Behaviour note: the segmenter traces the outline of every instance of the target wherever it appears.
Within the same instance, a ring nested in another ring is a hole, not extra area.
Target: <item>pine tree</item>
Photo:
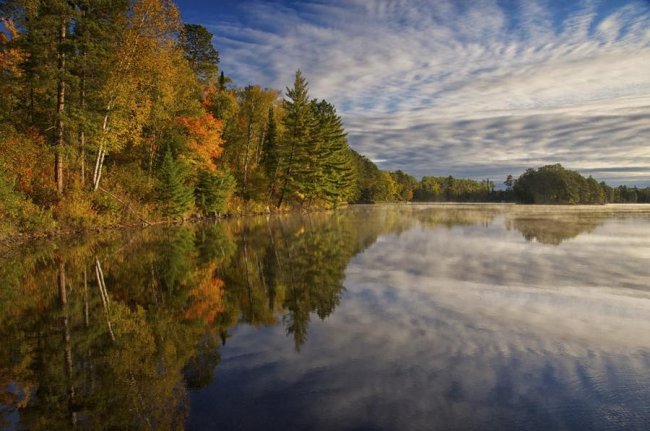
[[[166,151],[160,170],[160,174],[158,188],[158,202],[164,215],[174,217],[182,216],[192,209],[194,198],[193,189],[186,184],[188,175],[185,166],[180,162],[174,159],[170,151]]]
[[[214,173],[206,171],[200,171],[195,192],[196,206],[205,214],[218,214],[223,213],[226,209],[226,205],[229,198],[235,188],[235,180],[231,175],[222,173]]]
[[[310,189],[309,178],[313,171],[313,166],[311,156],[313,154],[314,132],[316,125],[308,95],[308,84],[299,69],[296,73],[293,89],[287,88],[287,98],[283,102],[285,113],[283,121],[286,131],[282,146],[282,159],[281,170],[283,174],[283,179],[277,206],[281,206],[287,193],[294,195],[303,203]]]
[[[321,194],[320,198],[332,204],[336,205],[349,200],[352,196],[355,180],[352,156],[347,141],[346,134],[343,128],[341,117],[337,115],[335,107],[327,101],[323,100],[312,104],[314,115],[318,122],[317,132],[319,145],[317,157],[318,168],[321,172],[322,184],[320,188]]]
[[[57,193],[61,194],[64,190],[64,180],[63,176],[67,143],[67,116],[70,81],[69,62],[71,54],[70,31],[75,20],[77,12],[74,3],[62,0],[50,0],[38,2],[30,2],[23,0],[13,0],[2,3],[3,17],[15,18],[17,26],[27,34],[21,41],[27,58],[24,77],[27,85],[23,103],[26,108],[28,120],[48,137],[54,154],[54,183]]]
[[[219,55],[212,43],[213,35],[204,26],[195,24],[184,24],[180,39],[181,45],[185,53],[185,56],[200,82],[204,85],[208,85],[214,82],[217,78],[219,59]]]

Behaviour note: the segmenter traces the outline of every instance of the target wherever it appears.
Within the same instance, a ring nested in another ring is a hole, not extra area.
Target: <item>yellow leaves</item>
[[[0,20],[6,30],[9,34],[9,38],[4,32],[0,31],[0,73],[7,72],[16,77],[21,76],[20,64],[27,59],[27,54],[16,48],[8,47],[11,43],[19,38],[19,34],[12,20],[3,18],[0,18]]]
[[[152,129],[159,130],[172,123],[175,112],[192,107],[190,98],[194,96],[196,82],[191,77],[191,71],[183,57],[181,50],[177,45],[177,35],[181,28],[180,14],[172,1],[164,0],[141,0],[134,3],[127,26],[113,55],[113,66],[102,92],[110,117],[103,139],[110,150],[119,150],[128,142],[141,143],[143,128],[147,125]]]
[[[212,86],[210,86],[204,89],[202,104],[205,110],[213,114],[218,119],[226,121],[226,122],[235,117],[239,108],[236,94],[234,90],[228,89],[222,90]]]
[[[212,172],[216,170],[214,159],[220,156],[223,150],[223,141],[222,137],[223,127],[223,122],[215,118],[209,113],[205,112],[204,114],[198,117],[180,117],[179,122],[186,130],[188,134],[188,149],[190,150],[189,161],[200,168],[205,169]]]
[[[169,41],[173,43],[177,33],[181,31],[182,27],[180,13],[173,1],[169,0],[141,0],[134,3],[131,24],[131,28],[135,30],[137,34],[161,41]]]

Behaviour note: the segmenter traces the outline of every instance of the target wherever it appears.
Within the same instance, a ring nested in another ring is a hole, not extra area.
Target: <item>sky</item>
[[[238,85],[256,84],[281,90],[292,85],[295,71],[300,68],[309,81],[311,96],[334,102],[345,124],[350,145],[385,169],[400,169],[415,176],[434,175],[490,179],[500,184],[508,174],[519,175],[526,169],[556,162],[611,184],[650,185],[650,0],[521,0],[223,0],[217,1],[177,0],[185,22],[203,24],[215,35],[214,44],[220,54],[222,70]]]

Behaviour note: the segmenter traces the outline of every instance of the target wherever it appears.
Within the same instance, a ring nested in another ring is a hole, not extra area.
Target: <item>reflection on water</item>
[[[330,213],[241,219],[219,224],[183,226],[108,234],[59,243],[42,243],[3,252],[0,264],[0,427],[23,429],[467,429],[641,429],[650,428],[650,268],[650,210],[643,207],[556,208],[480,205],[398,205],[357,207]]]

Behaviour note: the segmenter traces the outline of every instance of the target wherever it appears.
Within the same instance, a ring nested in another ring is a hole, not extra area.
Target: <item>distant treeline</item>
[[[617,203],[650,203],[650,187],[644,188],[622,186],[612,187],[603,182],[599,182],[590,176],[586,178],[575,171],[566,169],[559,164],[542,166],[537,169],[529,169],[516,179],[509,175],[504,182],[504,189],[497,190],[495,183],[488,179],[480,181],[455,178],[451,176],[443,177],[424,176],[420,181],[402,171],[386,172],[366,168],[370,174],[362,177],[367,183],[358,187],[361,191],[357,202],[364,203],[399,201],[426,202],[515,202],[527,204],[594,204]]]
[[[512,193],[516,202],[538,204],[594,204],[617,203],[650,203],[650,187],[640,189],[636,187],[621,186],[614,188],[603,182],[598,182],[592,177],[585,178],[577,172],[563,168],[560,164],[544,166],[538,169],[529,169],[516,180],[509,177],[506,181],[508,187],[507,191]]]

